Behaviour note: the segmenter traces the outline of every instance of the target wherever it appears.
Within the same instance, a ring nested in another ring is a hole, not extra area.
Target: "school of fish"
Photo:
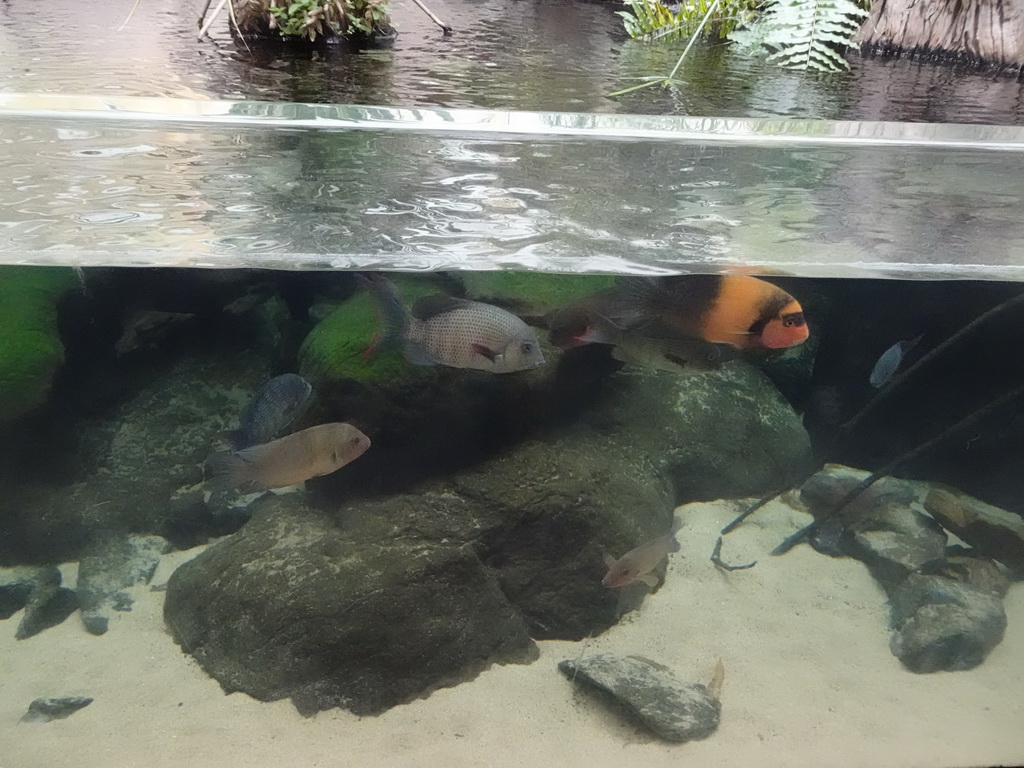
[[[650,278],[622,278],[614,288],[588,295],[551,313],[546,320],[552,345],[567,351],[585,345],[607,345],[613,358],[624,363],[685,375],[715,370],[744,353],[783,349],[804,342],[809,334],[802,307],[791,295],[770,282],[746,275],[691,275]],[[238,428],[227,434],[234,450],[213,453],[205,462],[211,491],[257,491],[291,486],[334,472],[358,458],[370,447],[370,439],[352,424],[340,422],[317,425],[292,433],[313,400],[313,387],[297,374],[284,374],[267,381],[253,396],[240,415]],[[536,368],[546,362],[536,332],[519,317],[495,305],[444,295],[426,296],[406,307],[394,283],[380,274],[356,274],[357,284],[374,298],[379,310],[381,329],[369,345],[368,353],[399,348],[409,363],[507,374]],[[676,536],[682,523],[674,517],[670,532],[643,543],[618,558],[605,556],[604,587],[618,588],[639,582],[654,588],[658,583],[657,569],[670,553],[680,550]],[[873,386],[880,386],[893,374],[916,339],[895,345],[881,357],[871,377]]]

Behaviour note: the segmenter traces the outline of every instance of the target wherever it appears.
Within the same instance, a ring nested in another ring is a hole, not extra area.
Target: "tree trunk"
[[[1024,0],[874,0],[869,18],[860,30],[859,41],[864,51],[899,55],[948,57],[953,60],[965,60],[996,67],[1017,69],[1024,66]]]

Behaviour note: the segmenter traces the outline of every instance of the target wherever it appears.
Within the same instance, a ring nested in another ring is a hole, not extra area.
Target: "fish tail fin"
[[[212,491],[225,491],[233,489],[251,482],[248,470],[249,463],[237,453],[224,451],[212,454],[205,460],[205,467],[208,478],[206,483]]]
[[[603,319],[620,329],[631,329],[643,325],[647,318],[652,301],[663,291],[657,278],[637,276],[620,279],[613,298],[606,307]]]
[[[676,537],[678,533],[682,528],[683,522],[681,518],[677,516],[674,516],[670,530],[669,552],[675,552],[680,550],[680,545]]]
[[[409,326],[411,316],[403,303],[397,288],[393,282],[382,275],[374,273],[355,273],[356,283],[373,296],[379,308],[381,324],[381,330],[374,338],[366,354],[372,354],[380,350],[400,348]]]

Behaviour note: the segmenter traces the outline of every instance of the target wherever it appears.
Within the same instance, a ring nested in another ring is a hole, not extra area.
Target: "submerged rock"
[[[0,619],[7,619],[23,607],[25,611],[15,635],[16,639],[25,639],[62,622],[78,608],[77,599],[73,591],[60,586],[62,577],[56,566],[0,568]]]
[[[985,589],[939,575],[911,574],[891,597],[893,634],[890,644],[891,650],[911,672],[926,673],[942,670],[950,671],[971,669],[982,663],[989,653],[1003,638],[1007,624],[1006,615],[1000,597]]]
[[[48,722],[52,720],[66,718],[93,702],[93,698],[85,697],[63,697],[59,698],[39,698],[32,701],[25,715],[21,718],[21,722],[31,723],[36,722]]]
[[[564,660],[558,664],[559,669],[572,680],[594,686],[606,692],[636,716],[644,725],[661,738],[675,743],[706,738],[718,728],[722,704],[706,685],[684,683],[671,670],[647,660],[629,656],[623,657],[610,654],[597,654],[586,658]]]
[[[468,547],[399,537],[362,536],[358,530],[346,531],[312,509],[295,506],[283,497],[264,500],[257,515],[239,532],[222,540],[176,570],[168,584],[164,615],[175,637],[228,692],[243,691],[265,702],[289,697],[303,715],[338,706],[361,715],[374,714],[446,686],[470,679],[492,663],[530,662],[538,653],[517,610],[508,603],[493,577]]]
[[[170,550],[171,546],[167,540],[157,536],[102,537],[93,543],[80,563],[77,589],[79,602],[84,623],[89,633],[97,635],[104,634],[108,628],[110,610],[126,611],[131,610],[132,599],[124,590],[137,584],[148,583],[159,562],[160,556]]]
[[[1004,564],[1019,574],[1024,575],[1024,522],[1019,515],[985,503],[966,494],[948,488],[932,488],[923,502],[929,513],[954,534],[983,553]]]

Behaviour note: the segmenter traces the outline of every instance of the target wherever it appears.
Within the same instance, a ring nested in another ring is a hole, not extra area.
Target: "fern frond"
[[[850,67],[839,51],[852,45],[861,20],[869,14],[851,0],[775,0],[772,4],[748,26],[731,34],[730,39],[743,47],[752,48],[765,48],[772,51],[767,59],[788,68],[807,70],[836,71]]]

